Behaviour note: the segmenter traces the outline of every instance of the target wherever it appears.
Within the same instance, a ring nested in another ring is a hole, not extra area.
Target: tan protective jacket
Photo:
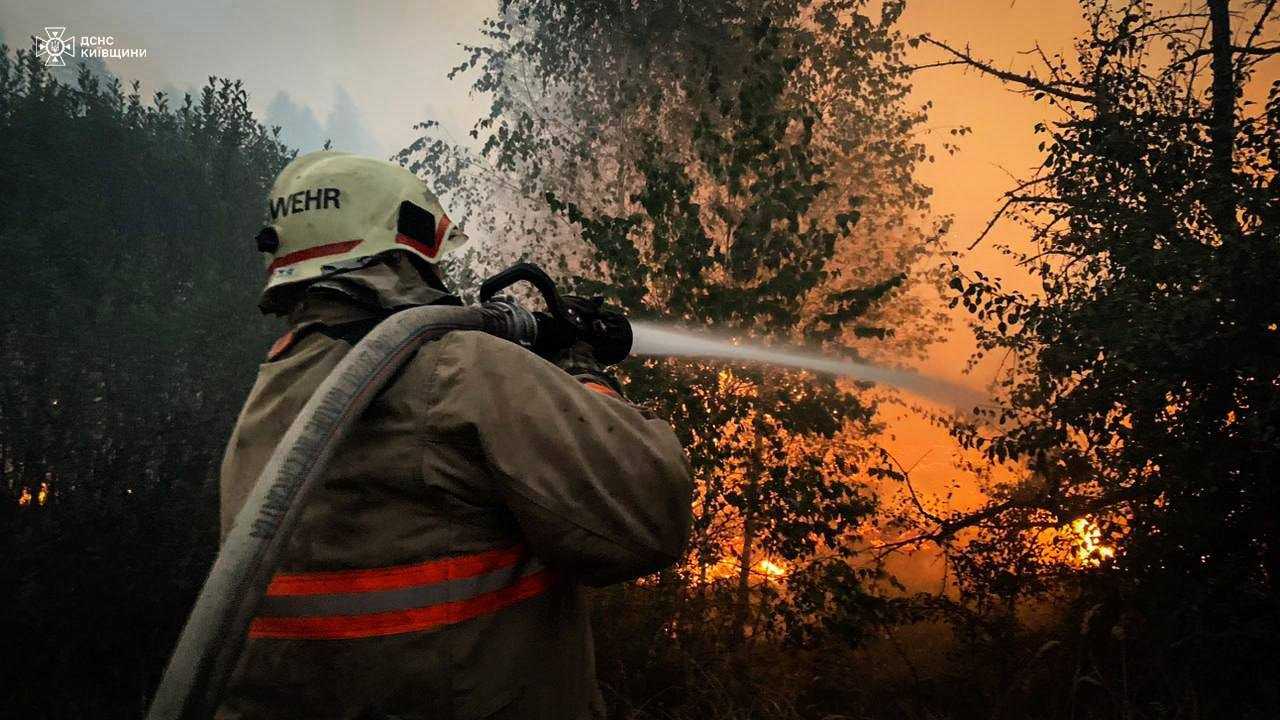
[[[690,526],[691,484],[683,452],[670,427],[617,397],[604,395],[514,344],[477,332],[455,332],[422,348],[374,403],[336,453],[323,485],[309,502],[250,631],[250,639],[217,717],[343,719],[587,718],[600,713],[588,616],[580,584],[599,585],[630,579],[668,566],[680,555]],[[313,391],[351,347],[335,329],[381,312],[355,297],[372,293],[383,307],[422,303],[395,269],[379,267],[344,276],[343,292],[312,293],[291,316],[295,329],[273,348],[242,411],[224,459],[221,488],[224,535],[279,439]]]

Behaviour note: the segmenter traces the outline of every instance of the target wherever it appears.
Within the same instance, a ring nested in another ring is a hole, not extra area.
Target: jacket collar
[[[410,307],[434,304],[460,305],[461,301],[454,295],[429,285],[411,262],[392,256],[386,260],[321,280],[309,285],[301,300],[288,313],[289,324],[296,326],[308,322],[319,322],[333,324],[389,315]]]

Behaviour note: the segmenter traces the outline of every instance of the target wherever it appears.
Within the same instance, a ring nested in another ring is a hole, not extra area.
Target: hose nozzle
[[[494,306],[504,313],[523,313],[513,330],[521,334],[516,338],[510,338],[548,359],[553,359],[562,351],[582,341],[590,346],[597,361],[604,365],[617,364],[629,356],[633,340],[630,322],[621,313],[605,308],[602,297],[560,296],[553,280],[539,267],[530,263],[519,263],[500,272],[481,283],[480,300],[487,307]],[[521,281],[527,281],[539,291],[547,306],[547,311],[530,313],[513,300],[503,298],[495,299],[497,293]],[[528,335],[524,316],[532,317],[535,327],[532,336]]]

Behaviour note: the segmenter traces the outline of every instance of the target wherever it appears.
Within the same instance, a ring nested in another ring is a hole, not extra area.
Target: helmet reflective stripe
[[[449,219],[436,196],[420,178],[395,163],[331,151],[319,151],[300,156],[283,169],[274,184],[267,201],[271,224],[259,236],[259,247],[266,252],[265,263],[268,275],[264,295],[276,288],[307,281],[360,267],[379,255],[393,251],[410,253],[432,263],[466,243],[468,237]]]
[[[362,240],[350,240],[341,242],[318,246],[301,250],[278,257],[271,261],[268,267],[268,273],[274,272],[278,268],[296,264],[303,261],[315,258],[343,254],[360,244]]]

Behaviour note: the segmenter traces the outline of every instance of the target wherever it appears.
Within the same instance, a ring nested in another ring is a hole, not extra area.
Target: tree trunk
[[[756,531],[756,509],[759,478],[764,471],[762,435],[760,425],[758,421],[752,425],[755,434],[753,460],[744,494],[743,505],[743,530],[738,583],[738,597],[735,622],[735,640],[739,643],[745,642],[750,618],[750,571],[753,563],[752,548]]]
[[[1211,68],[1212,72],[1210,134],[1212,190],[1209,200],[1209,210],[1225,245],[1240,235],[1236,215],[1236,204],[1233,177],[1233,150],[1235,134],[1236,86],[1231,34],[1229,0],[1207,0],[1211,26]]]

